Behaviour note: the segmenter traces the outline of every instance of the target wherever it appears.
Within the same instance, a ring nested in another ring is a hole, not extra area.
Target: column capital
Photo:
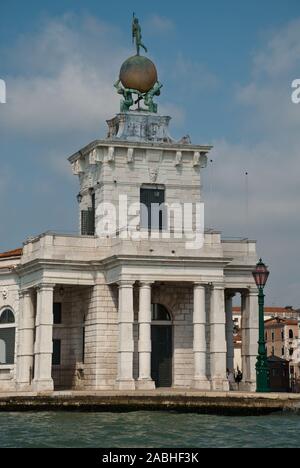
[[[207,283],[199,282],[195,282],[193,283],[194,289],[201,288],[205,288],[207,287]]]
[[[225,286],[224,282],[212,282],[208,284],[210,285],[209,286],[211,290],[223,290],[223,291],[225,290]]]
[[[154,281],[150,280],[140,280],[139,285],[140,288],[151,288],[154,283]]]
[[[55,287],[55,284],[47,283],[41,283],[39,284],[38,284],[36,288],[38,292],[39,291],[45,291],[43,290],[53,291]]]
[[[129,288],[133,287],[134,283],[135,285],[135,280],[119,280],[117,283],[118,287],[121,288],[126,287],[124,288]]]
[[[23,290],[19,290],[19,299],[21,299],[25,297],[25,296],[29,296],[30,295],[30,291],[29,289],[25,289]]]

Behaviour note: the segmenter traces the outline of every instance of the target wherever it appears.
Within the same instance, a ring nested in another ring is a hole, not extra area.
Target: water
[[[161,412],[109,413],[76,413],[46,412],[44,413],[0,413],[0,447],[61,447],[70,448],[74,447],[119,448],[133,447],[160,448],[172,448],[245,447],[276,447],[293,448],[300,447],[300,416],[285,413],[258,417],[229,417],[194,414],[184,414]]]

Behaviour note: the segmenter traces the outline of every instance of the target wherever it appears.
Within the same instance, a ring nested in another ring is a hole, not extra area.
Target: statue
[[[136,44],[137,54],[139,57],[140,53],[140,48],[143,48],[146,54],[148,52],[146,46],[142,43],[142,39],[141,26],[140,26],[138,18],[136,18],[134,13],[133,13],[132,32],[133,43],[135,39]]]
[[[126,88],[122,87],[120,79],[118,79],[114,85],[116,89],[118,94],[123,95],[124,99],[122,100],[121,101],[120,106],[120,110],[123,114],[123,112],[127,112],[131,109],[130,108],[134,103],[133,96],[131,95],[136,94],[138,94],[139,98],[141,97],[142,93],[134,89]]]
[[[157,113],[157,104],[153,102],[153,97],[155,96],[159,96],[161,92],[160,91],[163,85],[158,81],[157,81],[151,90],[147,92],[144,96],[144,102],[147,107],[148,107],[149,112],[156,113]]]
[[[157,70],[155,65],[151,60],[144,56],[140,55],[140,48],[143,48],[147,53],[147,49],[142,42],[142,38],[141,29],[138,18],[137,19],[133,13],[132,32],[132,36],[136,43],[137,54],[125,60],[121,67],[119,75],[119,79],[115,82],[114,86],[119,94],[123,97],[120,104],[120,109],[121,113],[129,112],[131,107],[136,103],[139,107],[135,110],[147,112],[157,113],[157,105],[153,100],[154,96],[159,96],[163,85],[158,80]],[[140,104],[143,99],[146,107],[145,109],[141,108]],[[133,95],[137,95],[134,99]]]

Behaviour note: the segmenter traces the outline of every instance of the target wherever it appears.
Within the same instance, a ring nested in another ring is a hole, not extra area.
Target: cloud
[[[169,18],[163,17],[157,14],[152,14],[148,20],[145,24],[145,29],[146,27],[147,32],[151,33],[160,34],[164,34],[169,33],[175,30],[175,23]]]
[[[178,83],[178,89],[182,89],[182,91],[185,95],[194,93],[209,89],[211,90],[216,88],[219,82],[217,77],[207,68],[205,64],[189,58],[180,53],[177,56],[173,68],[172,79]]]
[[[292,104],[290,82],[299,75],[300,49],[300,19],[285,26],[269,39],[265,45],[253,56],[252,79],[247,85],[238,87],[235,98],[235,104],[239,107],[242,132],[239,136],[240,144],[235,141],[215,141],[215,149],[212,155],[214,162],[210,164],[206,177],[206,194],[208,201],[206,209],[208,223],[222,229],[228,235],[234,234],[258,239],[258,250],[271,265],[270,297],[279,304],[287,302],[300,306],[299,284],[293,280],[298,269],[300,248],[299,244],[300,234],[300,198],[299,194],[300,152],[299,130],[300,124],[300,105]],[[245,172],[249,172],[247,185]]]
[[[46,134],[58,135],[68,132],[99,130],[106,118],[110,117],[118,107],[119,99],[112,86],[118,75],[120,64],[128,54],[128,50],[122,46],[115,28],[89,17],[87,17],[74,28],[73,16],[67,15],[60,19],[47,22],[34,37],[20,41],[10,52],[10,60],[15,73],[7,78],[8,90],[8,102],[0,117],[0,128],[15,133],[41,137]]]

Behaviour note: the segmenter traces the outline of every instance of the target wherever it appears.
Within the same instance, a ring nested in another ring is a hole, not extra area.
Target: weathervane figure
[[[140,54],[140,47],[141,49],[142,47],[147,54],[147,49],[145,45],[142,42],[142,38],[141,27],[139,23],[139,21],[137,17],[135,17],[135,13],[133,13],[132,30],[132,34],[133,44],[135,40],[137,52],[138,57]]]

